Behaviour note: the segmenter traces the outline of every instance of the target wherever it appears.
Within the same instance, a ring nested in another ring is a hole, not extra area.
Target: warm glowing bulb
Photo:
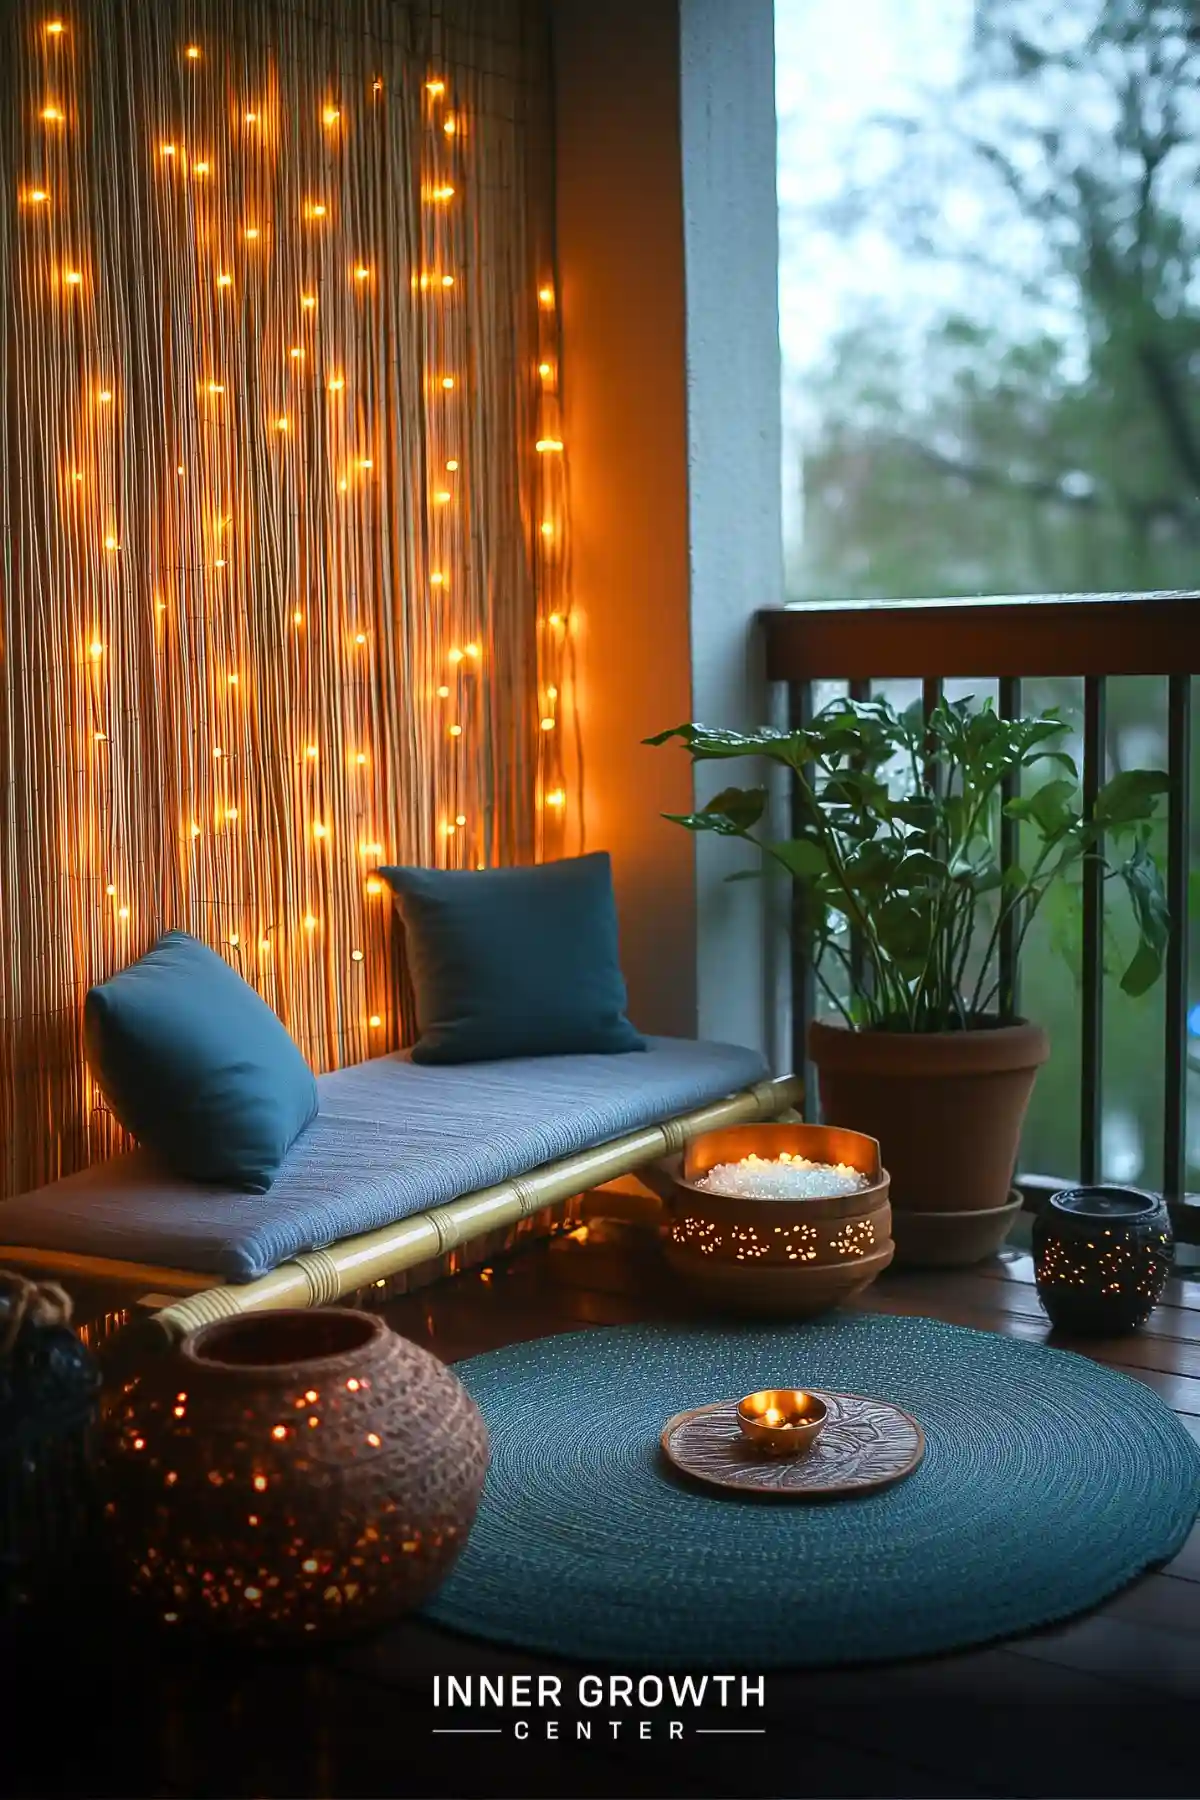
[[[444,504],[450,502],[452,498],[451,492],[444,490],[440,490],[435,493],[435,501],[440,504]]]
[[[436,201],[445,202],[452,198],[456,192],[452,185],[445,185],[440,187],[435,187],[432,191],[432,198]]]
[[[289,422],[287,417],[280,417],[276,422],[276,429],[281,432],[286,432],[289,428]]]
[[[446,578],[443,572],[433,572],[430,577],[431,585],[437,587],[445,585]]]
[[[448,136],[453,136],[457,129],[456,121],[452,116],[445,120],[443,127],[444,133]]]
[[[112,401],[113,396],[111,390],[103,389],[98,392],[98,398],[101,403],[108,403]]]
[[[224,569],[227,565],[226,559],[216,559],[214,565],[218,569]]]
[[[459,463],[457,459],[451,459],[446,462],[445,467],[448,472],[456,472],[459,468]]]
[[[237,821],[238,816],[238,808],[227,808],[225,816],[228,821]]]
[[[542,731],[552,731],[555,727],[555,719],[548,717],[544,717],[540,722]]]
[[[558,697],[558,688],[552,685],[547,687],[547,695],[550,700],[556,700]]]
[[[190,60],[199,60],[201,56],[201,51],[199,47],[195,45],[189,45],[186,50],[186,57]]]
[[[301,300],[302,309],[312,309],[316,307],[317,303],[316,297],[312,295],[302,295]]]
[[[546,796],[546,804],[555,808],[561,808],[565,803],[565,792],[560,788],[550,791]]]
[[[210,164],[206,161],[197,161],[192,166],[192,170],[195,175],[205,176],[210,172]]]
[[[463,650],[456,648],[450,649],[448,660],[453,664],[459,664],[463,659]]]
[[[367,640],[366,635],[362,633],[355,634],[355,643],[359,646],[365,646]]]
[[[305,916],[304,923],[305,928],[310,931],[315,929],[318,922],[315,916],[309,914]]]
[[[245,227],[244,234],[245,238],[249,240],[256,240],[259,236],[259,229],[255,226]]]
[[[78,286],[82,284],[83,279],[82,274],[76,271],[67,271],[64,276],[64,281],[67,286]]]
[[[306,757],[311,760],[317,759],[319,754],[317,745],[309,745],[306,749]]]
[[[311,216],[318,218],[326,217],[327,209],[325,203],[313,203],[310,209]]]
[[[455,835],[456,827],[454,824],[447,823],[442,826],[443,832],[446,836],[451,836]]]
[[[201,828],[198,823],[193,822],[191,826],[191,835],[193,839],[200,837],[201,833]]]
[[[233,281],[232,275],[228,273],[220,273],[217,278],[217,287],[224,288],[231,286]]]
[[[374,1014],[369,1017],[369,1024],[372,1029],[377,1029],[381,1026],[382,1021],[379,1015]]]
[[[261,953],[268,953],[271,947],[269,939],[261,938],[258,947]]]
[[[355,761],[358,766],[364,766],[367,761],[367,757],[365,753],[361,752],[356,755]]]
[[[356,963],[361,963],[364,959],[364,952],[360,949],[353,949],[351,952],[351,960]]]
[[[457,826],[465,826],[467,822],[466,816],[461,814],[456,815],[455,822]]]
[[[290,352],[291,359],[295,360],[299,360],[303,358],[304,352],[301,347],[293,347]]]
[[[444,390],[449,391],[455,387],[455,378],[451,376],[446,376],[442,378],[441,386]]]
[[[552,373],[552,365],[548,362],[541,362],[538,367],[538,373],[544,379],[549,378]]]
[[[253,124],[257,122],[258,118],[258,113],[249,110],[245,115],[245,122],[249,124]]]
[[[82,473],[78,471],[74,471],[72,474],[72,481],[75,483],[81,483],[83,479]]]
[[[55,106],[49,105],[42,110],[41,116],[44,121],[49,122],[63,122],[65,116],[61,110]]]
[[[546,306],[552,305],[554,298],[553,288],[547,285],[540,288],[538,294],[539,301]]]
[[[104,538],[104,547],[106,551],[115,552],[119,547],[119,541],[115,536],[110,534]]]
[[[175,148],[174,144],[168,143],[161,146],[161,154],[165,157],[173,157],[175,154]]]
[[[377,843],[365,843],[360,846],[361,853],[364,855],[381,855],[383,848],[381,844]]]
[[[443,288],[449,288],[454,286],[455,282],[455,278],[451,275],[444,275],[441,279]]]
[[[562,624],[562,616],[556,612],[554,612],[548,615],[548,623],[552,626],[557,627]]]
[[[106,893],[110,898],[116,895],[116,889],[115,885],[110,883],[106,887]]]
[[[122,920],[126,920],[129,918],[130,910],[128,906],[123,906],[118,909],[118,918]]]
[[[344,378],[340,377],[332,377],[328,384],[329,390],[333,392],[338,392],[343,390],[345,385]]]
[[[211,394],[216,395],[223,394],[225,390],[223,384],[213,382],[209,382],[207,391]]]
[[[222,749],[219,745],[214,747],[213,752],[214,757],[218,759],[222,757],[224,753]]]
[[[436,691],[439,698],[444,699],[450,697],[450,687],[443,685],[438,687]]]
[[[107,741],[107,734],[103,731],[97,730],[99,731],[94,732],[94,740],[97,742],[102,742]]]
[[[348,489],[348,483],[344,478],[339,480],[338,485],[338,489],[340,493],[345,493]]]
[[[368,279],[370,271],[367,267],[359,265],[354,271],[356,279],[361,281]]]
[[[326,837],[327,833],[327,829],[323,823],[316,823],[313,827],[313,834],[315,838],[322,839]]]
[[[55,36],[63,34],[65,28],[63,22],[55,19],[54,21],[48,22],[45,28],[48,35]]]
[[[541,529],[542,535],[548,538],[553,536],[554,528],[553,523],[547,520],[542,522]]]
[[[445,82],[440,79],[432,79],[426,83],[427,92],[433,97],[439,97],[445,93]]]
[[[561,441],[547,438],[538,440],[535,445],[537,453],[560,452],[564,448]]]
[[[322,112],[323,123],[327,126],[331,126],[337,123],[341,117],[339,108],[328,106]]]
[[[455,724],[449,727],[449,735],[456,738],[462,735],[462,726]]]
[[[236,932],[231,932],[228,939],[228,943],[233,947],[237,947],[240,942],[240,935]]]
[[[237,685],[239,680],[238,674],[236,673],[230,673],[228,677],[228,681],[230,685]]]
[[[293,615],[293,622],[296,627],[300,626],[303,622],[303,612],[297,608]]]
[[[372,896],[378,896],[382,891],[382,883],[374,878],[370,878],[366,883],[366,892]]]
[[[40,189],[36,189],[29,192],[26,197],[29,202],[34,203],[45,203],[48,199],[48,193],[44,190]]]

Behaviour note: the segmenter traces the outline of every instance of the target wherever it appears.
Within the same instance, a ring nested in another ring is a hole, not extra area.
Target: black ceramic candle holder
[[[1101,1186],[1066,1189],[1052,1196],[1035,1219],[1032,1236],[1037,1292],[1053,1326],[1084,1335],[1117,1335],[1135,1330],[1146,1322],[1162,1295],[1173,1258],[1173,1237],[1167,1208],[1160,1197],[1130,1188]]]

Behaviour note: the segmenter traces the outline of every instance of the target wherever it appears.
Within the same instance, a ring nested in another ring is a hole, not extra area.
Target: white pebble
[[[838,1196],[859,1191],[870,1185],[869,1178],[850,1165],[817,1163],[785,1152],[776,1160],[763,1159],[754,1154],[738,1162],[717,1164],[695,1182],[695,1187],[733,1197],[789,1200]]]

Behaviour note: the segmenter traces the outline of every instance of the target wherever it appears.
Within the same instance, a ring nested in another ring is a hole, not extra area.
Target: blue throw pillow
[[[645,1041],[625,1017],[626,990],[618,959],[618,931],[610,861],[606,852],[536,866],[479,871],[439,871],[385,866],[379,872],[393,888],[405,930],[406,956],[414,987],[420,1036],[411,1053],[416,1063],[457,1063],[525,1056],[625,1052],[645,1049]]]
[[[308,1063],[274,1012],[221,957],[184,932],[170,931],[139,961],[87,993],[84,1012],[85,1047],[91,1069],[119,1122],[178,1175],[252,1192],[269,1189],[291,1144],[317,1114],[317,1085]]]

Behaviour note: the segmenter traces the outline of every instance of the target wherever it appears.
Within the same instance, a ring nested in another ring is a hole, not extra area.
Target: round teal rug
[[[877,1661],[960,1648],[1043,1625],[1088,1608],[1180,1548],[1200,1508],[1200,1452],[1166,1406],[1143,1385],[1078,1356],[924,1319],[850,1314],[795,1327],[703,1330],[625,1326],[554,1336],[473,1358],[455,1366],[490,1426],[493,1460],[478,1518],[464,1553],[427,1615],[460,1632],[564,1657],[634,1666],[760,1668]],[[693,1484],[669,1469],[658,1446],[663,1423],[681,1410],[774,1385],[823,1388],[886,1398],[914,1415],[926,1432],[925,1460],[907,1479],[867,1497],[805,1502],[746,1498]]]

